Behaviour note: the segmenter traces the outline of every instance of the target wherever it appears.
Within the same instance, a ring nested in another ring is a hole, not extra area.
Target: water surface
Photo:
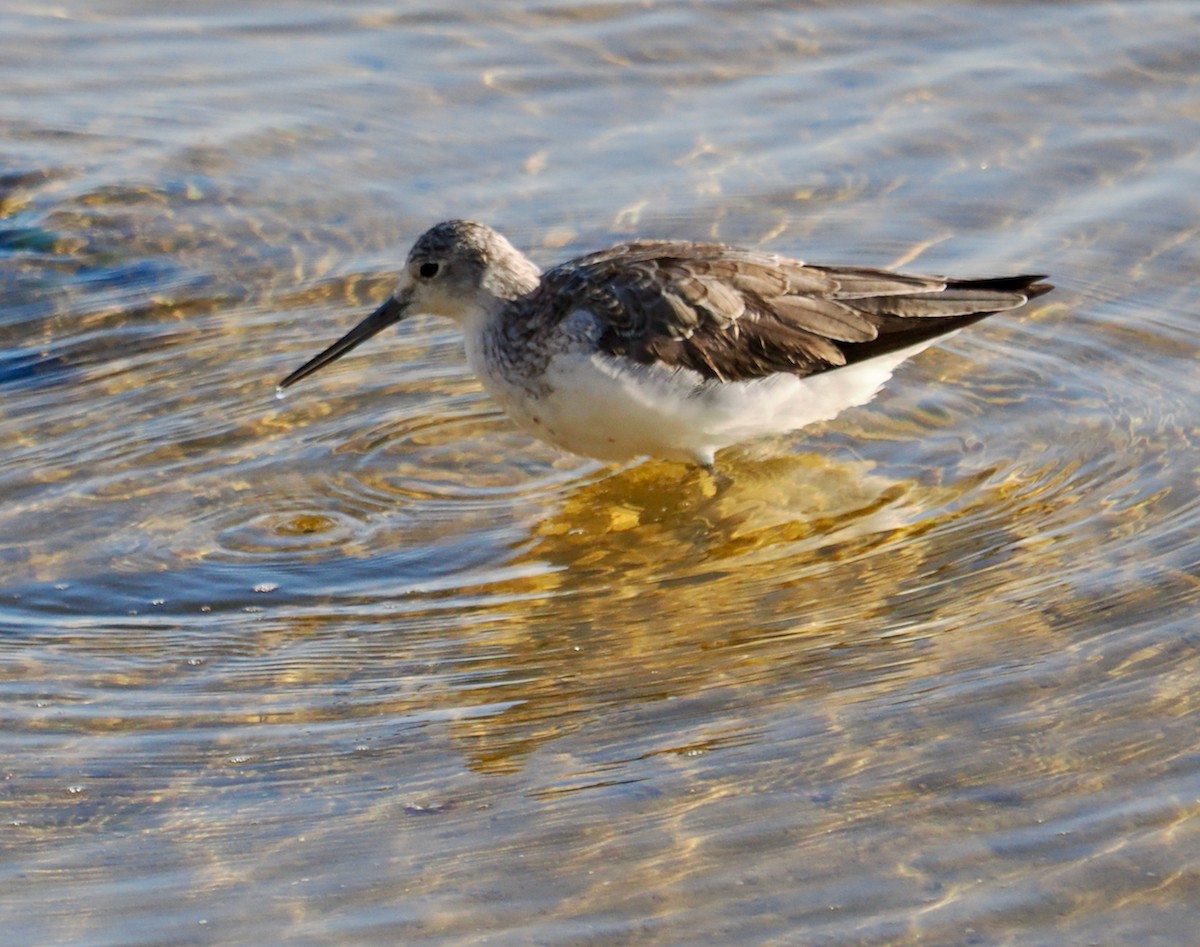
[[[995,4],[548,3],[526,9],[312,4],[69,3],[0,6],[0,491],[1,923],[12,943],[424,943],[1189,944],[1200,894],[1198,415],[1196,247],[1200,213],[1200,22],[1188,2]],[[630,236],[724,239],[812,259],[964,275],[1046,270],[1060,289],[1028,309],[980,324],[907,364],[874,403],[817,429],[722,454],[727,483],[666,463],[606,467],[530,441],[498,413],[468,373],[452,326],[416,318],[277,402],[273,384],[383,298],[414,235],[452,215],[484,218],[545,264]]]

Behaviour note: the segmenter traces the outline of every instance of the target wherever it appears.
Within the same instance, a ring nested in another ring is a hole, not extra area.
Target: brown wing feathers
[[[576,305],[586,305],[607,320],[600,347],[611,353],[693,370],[709,379],[744,380],[781,372],[806,375],[856,362],[925,341],[1003,310],[1015,308],[1052,288],[1039,275],[967,280],[912,276],[864,268],[811,266],[771,255],[711,245],[644,243],[614,248],[565,265],[556,276],[574,285]]]

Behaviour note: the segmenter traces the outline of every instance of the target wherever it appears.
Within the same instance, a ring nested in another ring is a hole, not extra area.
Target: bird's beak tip
[[[392,295],[370,315],[361,321],[337,341],[281,380],[276,387],[276,398],[282,398],[285,389],[344,355],[384,329],[400,321],[406,313],[407,306]]]

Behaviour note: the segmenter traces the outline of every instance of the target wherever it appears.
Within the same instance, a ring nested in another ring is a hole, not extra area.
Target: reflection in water
[[[0,47],[9,90],[0,167],[0,653],[4,715],[0,923],[14,942],[474,941],[919,943],[1191,942],[1200,769],[1195,751],[1197,462],[1195,222],[1194,18],[1188,5],[1144,5],[1089,5],[832,8],[547,7],[528,11],[224,8],[9,11]],[[828,426],[722,455],[722,478],[659,462],[609,468],[557,452],[517,433],[469,379],[455,330],[420,318],[282,402],[273,381],[390,290],[401,251],[429,222],[458,214],[489,220],[547,263],[628,235],[723,239],[828,260],[964,273],[1044,265],[1062,288],[1051,306],[993,319],[908,363],[875,403]]]

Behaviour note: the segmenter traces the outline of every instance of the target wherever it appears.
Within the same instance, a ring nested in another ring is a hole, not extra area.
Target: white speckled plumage
[[[281,389],[309,375],[409,313],[421,312],[449,317],[462,325],[469,364],[489,392],[521,428],[568,451],[612,461],[647,455],[711,465],[719,449],[754,437],[802,428],[869,401],[900,363],[948,334],[997,311],[1016,308],[1052,288],[1035,275],[963,281],[862,268],[813,266],[761,251],[706,244],[659,241],[624,244],[565,263],[544,274],[495,230],[471,221],[449,221],[432,227],[414,245],[394,293],[371,316],[281,382]]]

